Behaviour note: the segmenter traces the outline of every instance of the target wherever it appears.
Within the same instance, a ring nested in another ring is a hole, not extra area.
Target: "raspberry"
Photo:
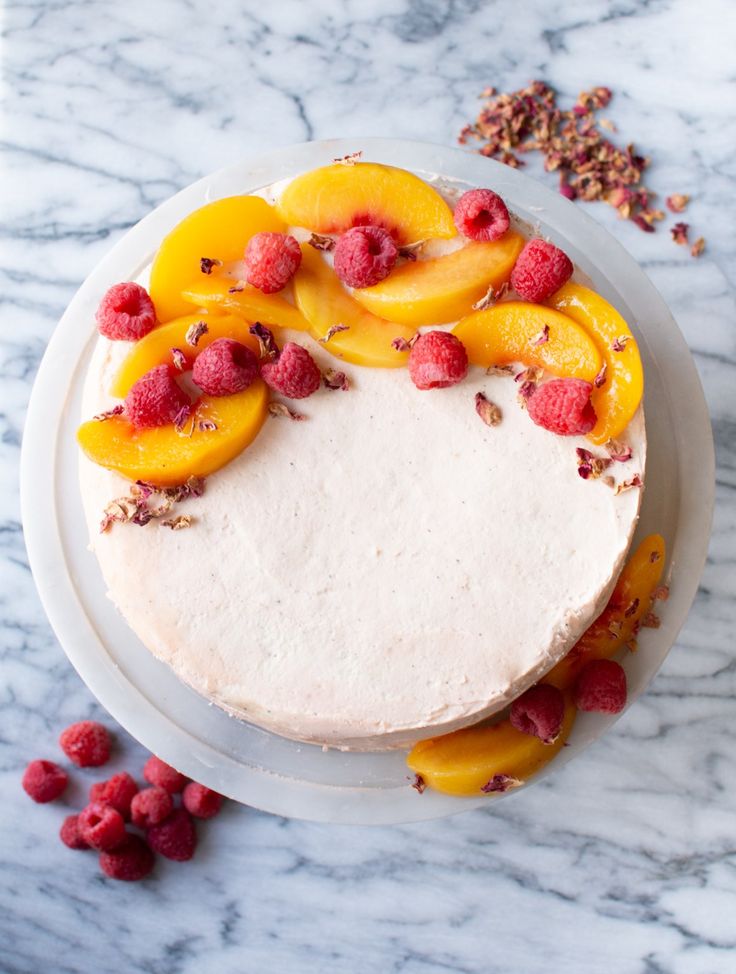
[[[530,416],[534,423],[558,435],[585,435],[595,426],[597,417],[589,398],[593,388],[591,384],[583,380],[571,378],[550,380],[536,387],[527,400],[527,408]]]
[[[390,233],[382,227],[374,226],[357,226],[347,231],[338,240],[334,250],[334,270],[341,281],[349,287],[362,288],[375,285],[389,275],[398,257],[398,249]]]
[[[573,264],[564,252],[552,244],[540,238],[536,238],[527,242],[518,257],[510,277],[511,284],[518,294],[527,300],[535,303],[545,300],[569,280],[573,272]]]
[[[156,756],[152,755],[145,764],[143,771],[144,778],[152,785],[161,787],[170,793],[181,792],[188,780],[186,776],[177,771]]]
[[[125,400],[125,411],[130,422],[138,428],[152,428],[172,423],[180,412],[190,406],[190,400],[175,381],[171,367],[166,363],[152,368],[133,384]]]
[[[300,399],[308,397],[319,388],[321,381],[321,374],[310,353],[304,347],[292,342],[286,342],[276,360],[264,363],[261,367],[261,375],[269,387],[289,398]]]
[[[421,390],[449,387],[459,382],[466,376],[468,369],[468,360],[465,348],[460,340],[449,332],[431,331],[419,337],[411,349],[408,365],[410,376],[416,387]]]
[[[187,811],[193,816],[200,819],[209,819],[218,814],[222,806],[223,798],[220,794],[196,782],[190,782],[184,789],[182,797],[183,804]]]
[[[156,322],[156,316],[154,306],[148,292],[138,284],[131,282],[124,282],[112,286],[105,294],[95,315],[100,334],[112,340],[137,341],[152,330]]]
[[[490,189],[474,189],[463,194],[457,202],[454,213],[454,222],[459,232],[472,240],[485,241],[493,241],[498,239],[509,229],[510,223],[509,212],[502,198]]]
[[[126,772],[121,772],[112,776],[109,780],[93,784],[90,788],[89,795],[91,802],[99,802],[109,805],[118,811],[127,821],[130,817],[132,800],[139,790],[138,786],[130,774]]]
[[[164,822],[149,829],[147,833],[147,840],[150,847],[156,852],[172,860],[179,861],[188,861],[194,854],[197,842],[197,837],[194,823],[188,811],[179,807]]]
[[[133,824],[142,829],[147,829],[162,822],[172,813],[173,803],[170,793],[160,786],[153,786],[142,790],[134,796],[131,806],[131,816]]]
[[[609,714],[616,714],[622,711],[626,703],[627,695],[627,682],[625,672],[619,663],[613,660],[601,659],[588,662],[578,676],[574,689],[574,703],[579,710]]]
[[[551,685],[542,683],[530,688],[512,703],[510,713],[510,723],[520,732],[538,737],[545,744],[552,744],[559,734],[564,716],[564,697],[559,689]]]
[[[80,850],[90,848],[80,834],[78,820],[80,816],[72,814],[66,817],[61,827],[59,834],[62,842],[69,848],[75,850]]]
[[[245,249],[245,277],[248,283],[267,294],[282,290],[299,268],[302,258],[301,249],[298,242],[293,236],[271,232],[258,232],[250,239]]]
[[[257,357],[250,348],[233,339],[222,338],[214,341],[197,356],[193,365],[192,376],[194,382],[207,394],[213,396],[224,396],[240,392],[248,388],[258,375],[259,369]]]
[[[152,870],[154,863],[154,856],[151,850],[141,837],[127,832],[121,844],[111,851],[102,852],[99,857],[100,868],[106,875],[114,879],[126,881],[136,881],[145,878]]]
[[[39,759],[29,762],[22,779],[22,787],[33,800],[38,803],[44,803],[52,801],[62,794],[68,783],[68,777],[65,771],[53,762]]]
[[[60,746],[67,757],[75,764],[80,767],[97,767],[105,764],[110,756],[111,743],[109,734],[106,728],[98,722],[86,720],[71,725],[62,732],[59,739]]]
[[[125,836],[125,825],[122,815],[115,809],[108,805],[101,802],[93,802],[85,807],[78,815],[78,827],[81,838],[91,847],[99,851],[106,851],[114,848],[122,842]]]

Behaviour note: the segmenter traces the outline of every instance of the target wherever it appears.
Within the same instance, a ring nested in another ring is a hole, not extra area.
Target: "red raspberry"
[[[527,300],[536,303],[543,301],[564,285],[571,277],[574,269],[571,261],[564,252],[552,244],[540,238],[536,238],[527,242],[520,254],[511,273],[510,281],[517,293]]]
[[[52,801],[62,794],[68,783],[68,777],[65,771],[53,762],[39,759],[29,762],[22,779],[22,787],[33,800],[38,803],[44,803]]]
[[[112,776],[109,780],[92,784],[89,791],[90,802],[101,802],[115,808],[127,821],[130,817],[132,800],[139,790],[138,786],[132,776],[126,772],[120,772]]]
[[[125,412],[131,423],[138,428],[151,428],[165,425],[174,422],[180,412],[190,406],[190,400],[175,381],[171,367],[167,363],[152,368],[133,384],[125,400]]]
[[[558,435],[583,435],[588,433],[595,425],[597,419],[595,411],[590,401],[590,396],[593,388],[591,384],[583,380],[572,378],[550,380],[536,387],[527,400],[527,408],[530,416],[534,423]]]
[[[225,338],[221,338],[214,341],[201,352],[195,360],[192,372],[193,381],[209,396],[224,396],[240,392],[248,388],[258,375],[259,370],[258,359],[251,349],[236,340]]]
[[[218,814],[222,807],[223,796],[201,784],[191,781],[184,789],[182,797],[183,804],[187,811],[193,816],[200,819],[209,819]]]
[[[188,861],[194,854],[197,842],[197,837],[194,823],[188,811],[182,808],[175,810],[164,822],[149,829],[147,833],[147,840],[150,847],[156,852],[174,861]]]
[[[588,662],[578,676],[574,689],[574,703],[579,710],[609,714],[616,714],[622,711],[625,706],[627,697],[627,682],[625,672],[619,663],[613,660],[601,659]]]
[[[114,848],[122,842],[125,836],[125,824],[122,815],[115,809],[108,805],[101,802],[93,802],[85,807],[78,815],[78,827],[81,838],[91,847],[99,851],[106,851]]]
[[[271,232],[258,232],[248,242],[245,252],[245,277],[248,283],[267,294],[282,290],[299,268],[302,258],[302,253],[298,242],[293,236]]]
[[[131,806],[131,816],[133,824],[142,829],[147,829],[162,822],[172,813],[173,803],[170,793],[160,786],[153,786],[142,790],[134,796]]]
[[[170,793],[181,792],[187,782],[188,778],[157,757],[152,755],[145,764],[143,771],[144,778],[152,785],[161,787]]]
[[[75,764],[80,767],[97,767],[105,764],[110,756],[111,743],[109,734],[106,728],[98,722],[86,720],[71,725],[62,732],[59,739],[60,746],[67,757]]]
[[[141,837],[127,832],[124,839],[114,850],[102,852],[99,857],[100,868],[106,875],[114,879],[126,881],[136,881],[145,878],[152,870],[154,863],[154,856],[151,850]]]
[[[464,379],[468,370],[468,360],[465,348],[461,341],[451,333],[440,331],[431,331],[420,336],[411,349],[408,365],[410,376],[416,387],[421,390],[450,387]]]
[[[137,341],[152,330],[156,322],[155,309],[148,292],[138,284],[131,282],[124,282],[112,286],[105,294],[97,310],[96,319],[100,334],[112,340]]]
[[[382,227],[374,226],[358,226],[346,231],[338,240],[334,250],[334,270],[341,281],[349,287],[362,288],[375,285],[389,275],[398,257],[398,249],[390,233]]]
[[[510,723],[520,732],[538,737],[544,744],[552,744],[559,734],[564,717],[564,698],[562,692],[554,686],[542,683],[530,688],[512,703],[510,713]]]
[[[78,815],[70,815],[65,818],[60,830],[60,837],[62,842],[71,849],[76,850],[80,850],[90,848],[80,834],[79,830]]]
[[[310,353],[304,347],[292,342],[286,342],[276,360],[264,363],[261,367],[261,375],[269,387],[289,398],[300,399],[308,397],[318,389],[321,383],[321,374]]]
[[[475,189],[464,193],[457,202],[454,213],[454,222],[459,232],[472,240],[485,241],[493,241],[499,239],[509,229],[510,223],[509,212],[502,198],[490,189]]]

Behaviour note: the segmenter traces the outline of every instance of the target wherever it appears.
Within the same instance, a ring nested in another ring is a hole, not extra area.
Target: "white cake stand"
[[[95,338],[94,312],[104,290],[117,281],[134,279],[149,263],[163,235],[190,211],[215,198],[251,191],[361,149],[364,158],[403,167],[424,175],[438,173],[472,186],[489,186],[500,193],[515,212],[561,246],[633,326],[644,359],[647,387],[645,403],[649,444],[647,483],[638,536],[654,531],[664,534],[674,584],[659,629],[643,632],[640,651],[625,661],[632,703],[646,688],[671,648],[692,604],[706,555],[714,500],[714,458],[710,425],[698,375],[686,344],[664,302],[644,273],[617,241],[573,203],[514,170],[466,151],[414,142],[370,138],[313,142],[284,148],[222,170],[191,185],[152,212],[124,236],[81,286],[52,336],[33,389],[24,436],[21,471],[23,524],[31,567],[47,615],[64,650],[84,681],[112,716],[146,747],[195,779],[238,801],[281,815],[328,822],[382,824],[431,819],[499,801],[503,796],[466,799],[412,790],[404,752],[370,754],[340,753],[290,741],[230,717],[191,690],[146,650],[108,600],[96,560],[89,551],[77,478],[78,455],[74,432],[80,420],[81,388]],[[572,758],[607,730],[614,719],[580,714],[567,747],[546,769],[546,774]]]

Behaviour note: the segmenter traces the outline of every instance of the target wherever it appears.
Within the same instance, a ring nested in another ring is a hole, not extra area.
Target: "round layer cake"
[[[644,474],[646,439],[641,408],[624,432],[632,457],[597,479],[580,477],[577,450],[591,448],[586,437],[558,436],[534,424],[520,404],[514,377],[472,365],[466,379],[451,388],[420,392],[404,368],[374,368],[336,362],[327,345],[299,331],[279,334],[308,348],[321,369],[342,368],[350,389],[323,389],[293,406],[306,420],[300,423],[283,414],[269,417],[248,449],[207,479],[205,494],[180,505],[192,519],[190,530],[168,531],[155,520],[143,526],[119,525],[100,533],[101,512],[131,486],[120,474],[81,458],[81,486],[91,540],[113,602],[145,645],[193,688],[236,715],[289,738],[352,749],[385,749],[468,725],[497,712],[539,678],[567,652],[605,605],[631,542],[642,494],[640,489],[617,491],[613,483]],[[83,406],[85,417],[111,408],[110,387],[131,345],[99,338],[89,369]],[[474,408],[478,391],[500,409],[501,422],[486,426]]]

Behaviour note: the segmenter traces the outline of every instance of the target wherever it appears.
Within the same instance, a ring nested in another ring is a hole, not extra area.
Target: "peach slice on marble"
[[[569,282],[547,300],[547,304],[571,318],[588,331],[602,353],[605,370],[592,394],[591,400],[597,416],[597,423],[587,437],[598,445],[621,435],[635,414],[643,394],[643,368],[637,344],[625,320],[613,306],[591,289]]]
[[[394,268],[390,275],[374,286],[355,290],[352,295],[362,305],[375,314],[389,320],[416,326],[452,322],[471,312],[473,304],[480,300],[492,286],[495,290],[508,280],[517,257],[524,245],[524,239],[518,234],[509,231],[501,239],[491,242],[475,242],[451,253],[426,260],[408,261]]]
[[[552,684],[563,690],[572,686],[580,670],[591,660],[611,658],[625,645],[633,639],[642,621],[651,608],[653,598],[661,579],[665,561],[665,540],[656,533],[644,538],[625,565],[604,611],[590,626],[566,656],[543,678],[543,682]]]
[[[188,312],[194,305],[211,313],[230,313],[239,315],[250,322],[258,321],[271,327],[277,327],[299,331],[308,331],[308,324],[299,311],[279,294],[267,295],[249,284],[239,283],[235,279],[214,274],[208,276],[202,275],[186,287],[182,292],[182,298],[187,304]]]
[[[602,358],[596,344],[586,330],[566,315],[545,306],[524,302],[509,301],[497,304],[487,310],[477,311],[462,319],[452,330],[465,346],[471,363],[487,367],[518,362],[543,369],[557,376],[578,378],[593,383],[602,366]]]
[[[405,351],[396,351],[391,342],[400,337],[408,342],[414,335],[415,329],[379,318],[357,303],[344,288],[332,269],[312,247],[304,244],[302,263],[293,281],[294,293],[297,307],[309,324],[309,333],[317,340],[323,340],[322,347],[336,357],[358,365],[385,368],[395,368],[406,364],[409,354]]]
[[[451,238],[457,234],[451,209],[439,193],[419,177],[403,169],[368,162],[350,164],[336,163],[307,172],[293,179],[285,188],[276,204],[278,212],[285,223],[305,228],[320,234],[339,234],[355,226],[366,225],[382,226],[391,232],[399,247],[430,238]]]
[[[543,744],[537,737],[517,731],[507,718],[493,724],[484,723],[418,742],[408,755],[407,764],[430,787],[444,793],[459,796],[476,796],[501,792],[521,784],[547,764],[559,753],[568,738],[576,716],[575,706],[566,698],[562,729],[553,744]]]
[[[221,261],[225,265],[242,259],[249,239],[259,231],[285,232],[286,228],[273,207],[258,196],[234,196],[214,201],[192,212],[173,228],[162,241],[151,268],[149,292],[154,303],[158,320],[164,322],[188,313],[192,307],[182,298],[181,291],[203,276],[201,269],[202,258]]]

